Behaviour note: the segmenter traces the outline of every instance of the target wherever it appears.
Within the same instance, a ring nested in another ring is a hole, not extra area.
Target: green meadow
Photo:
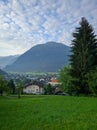
[[[97,130],[97,98],[95,97],[79,97],[61,96],[23,96],[19,99],[16,97],[4,97],[0,96],[0,130]]]

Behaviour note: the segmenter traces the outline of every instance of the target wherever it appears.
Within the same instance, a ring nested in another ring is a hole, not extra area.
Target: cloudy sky
[[[0,0],[0,56],[19,54],[23,53],[27,50],[31,48],[32,46],[50,41],[62,42],[63,43],[67,45],[71,44],[72,37],[72,33],[75,29],[75,27],[79,26],[79,22],[81,18],[82,17],[86,17],[86,18],[93,27],[95,31],[96,35],[97,33],[97,0]]]

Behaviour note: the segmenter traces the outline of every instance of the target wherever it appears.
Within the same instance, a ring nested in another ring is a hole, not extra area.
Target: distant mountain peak
[[[44,44],[40,44],[33,47],[22,55],[11,65],[6,67],[5,70],[7,71],[24,72],[31,72],[29,71],[38,72],[44,72],[57,71],[62,68],[66,65],[68,64],[68,57],[70,48],[67,46],[61,43],[53,42],[48,42]]]
[[[44,43],[46,44],[60,44],[58,42],[50,41],[48,42]],[[62,43],[61,42],[61,44],[62,44]]]
[[[12,55],[8,56],[0,56],[0,68],[2,69],[8,65],[9,65],[15,62],[20,55]]]

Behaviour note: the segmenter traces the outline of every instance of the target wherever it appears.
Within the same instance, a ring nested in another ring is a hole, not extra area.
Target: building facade
[[[44,92],[44,91],[43,87],[41,87],[37,85],[30,85],[26,86],[23,90],[23,93],[30,94],[43,94]]]

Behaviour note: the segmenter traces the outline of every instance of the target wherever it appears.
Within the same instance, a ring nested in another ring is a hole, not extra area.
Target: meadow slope
[[[97,98],[91,97],[72,97],[66,96],[68,97],[62,96],[23,96],[23,97],[19,99],[16,97],[0,97],[0,130],[97,130]]]

